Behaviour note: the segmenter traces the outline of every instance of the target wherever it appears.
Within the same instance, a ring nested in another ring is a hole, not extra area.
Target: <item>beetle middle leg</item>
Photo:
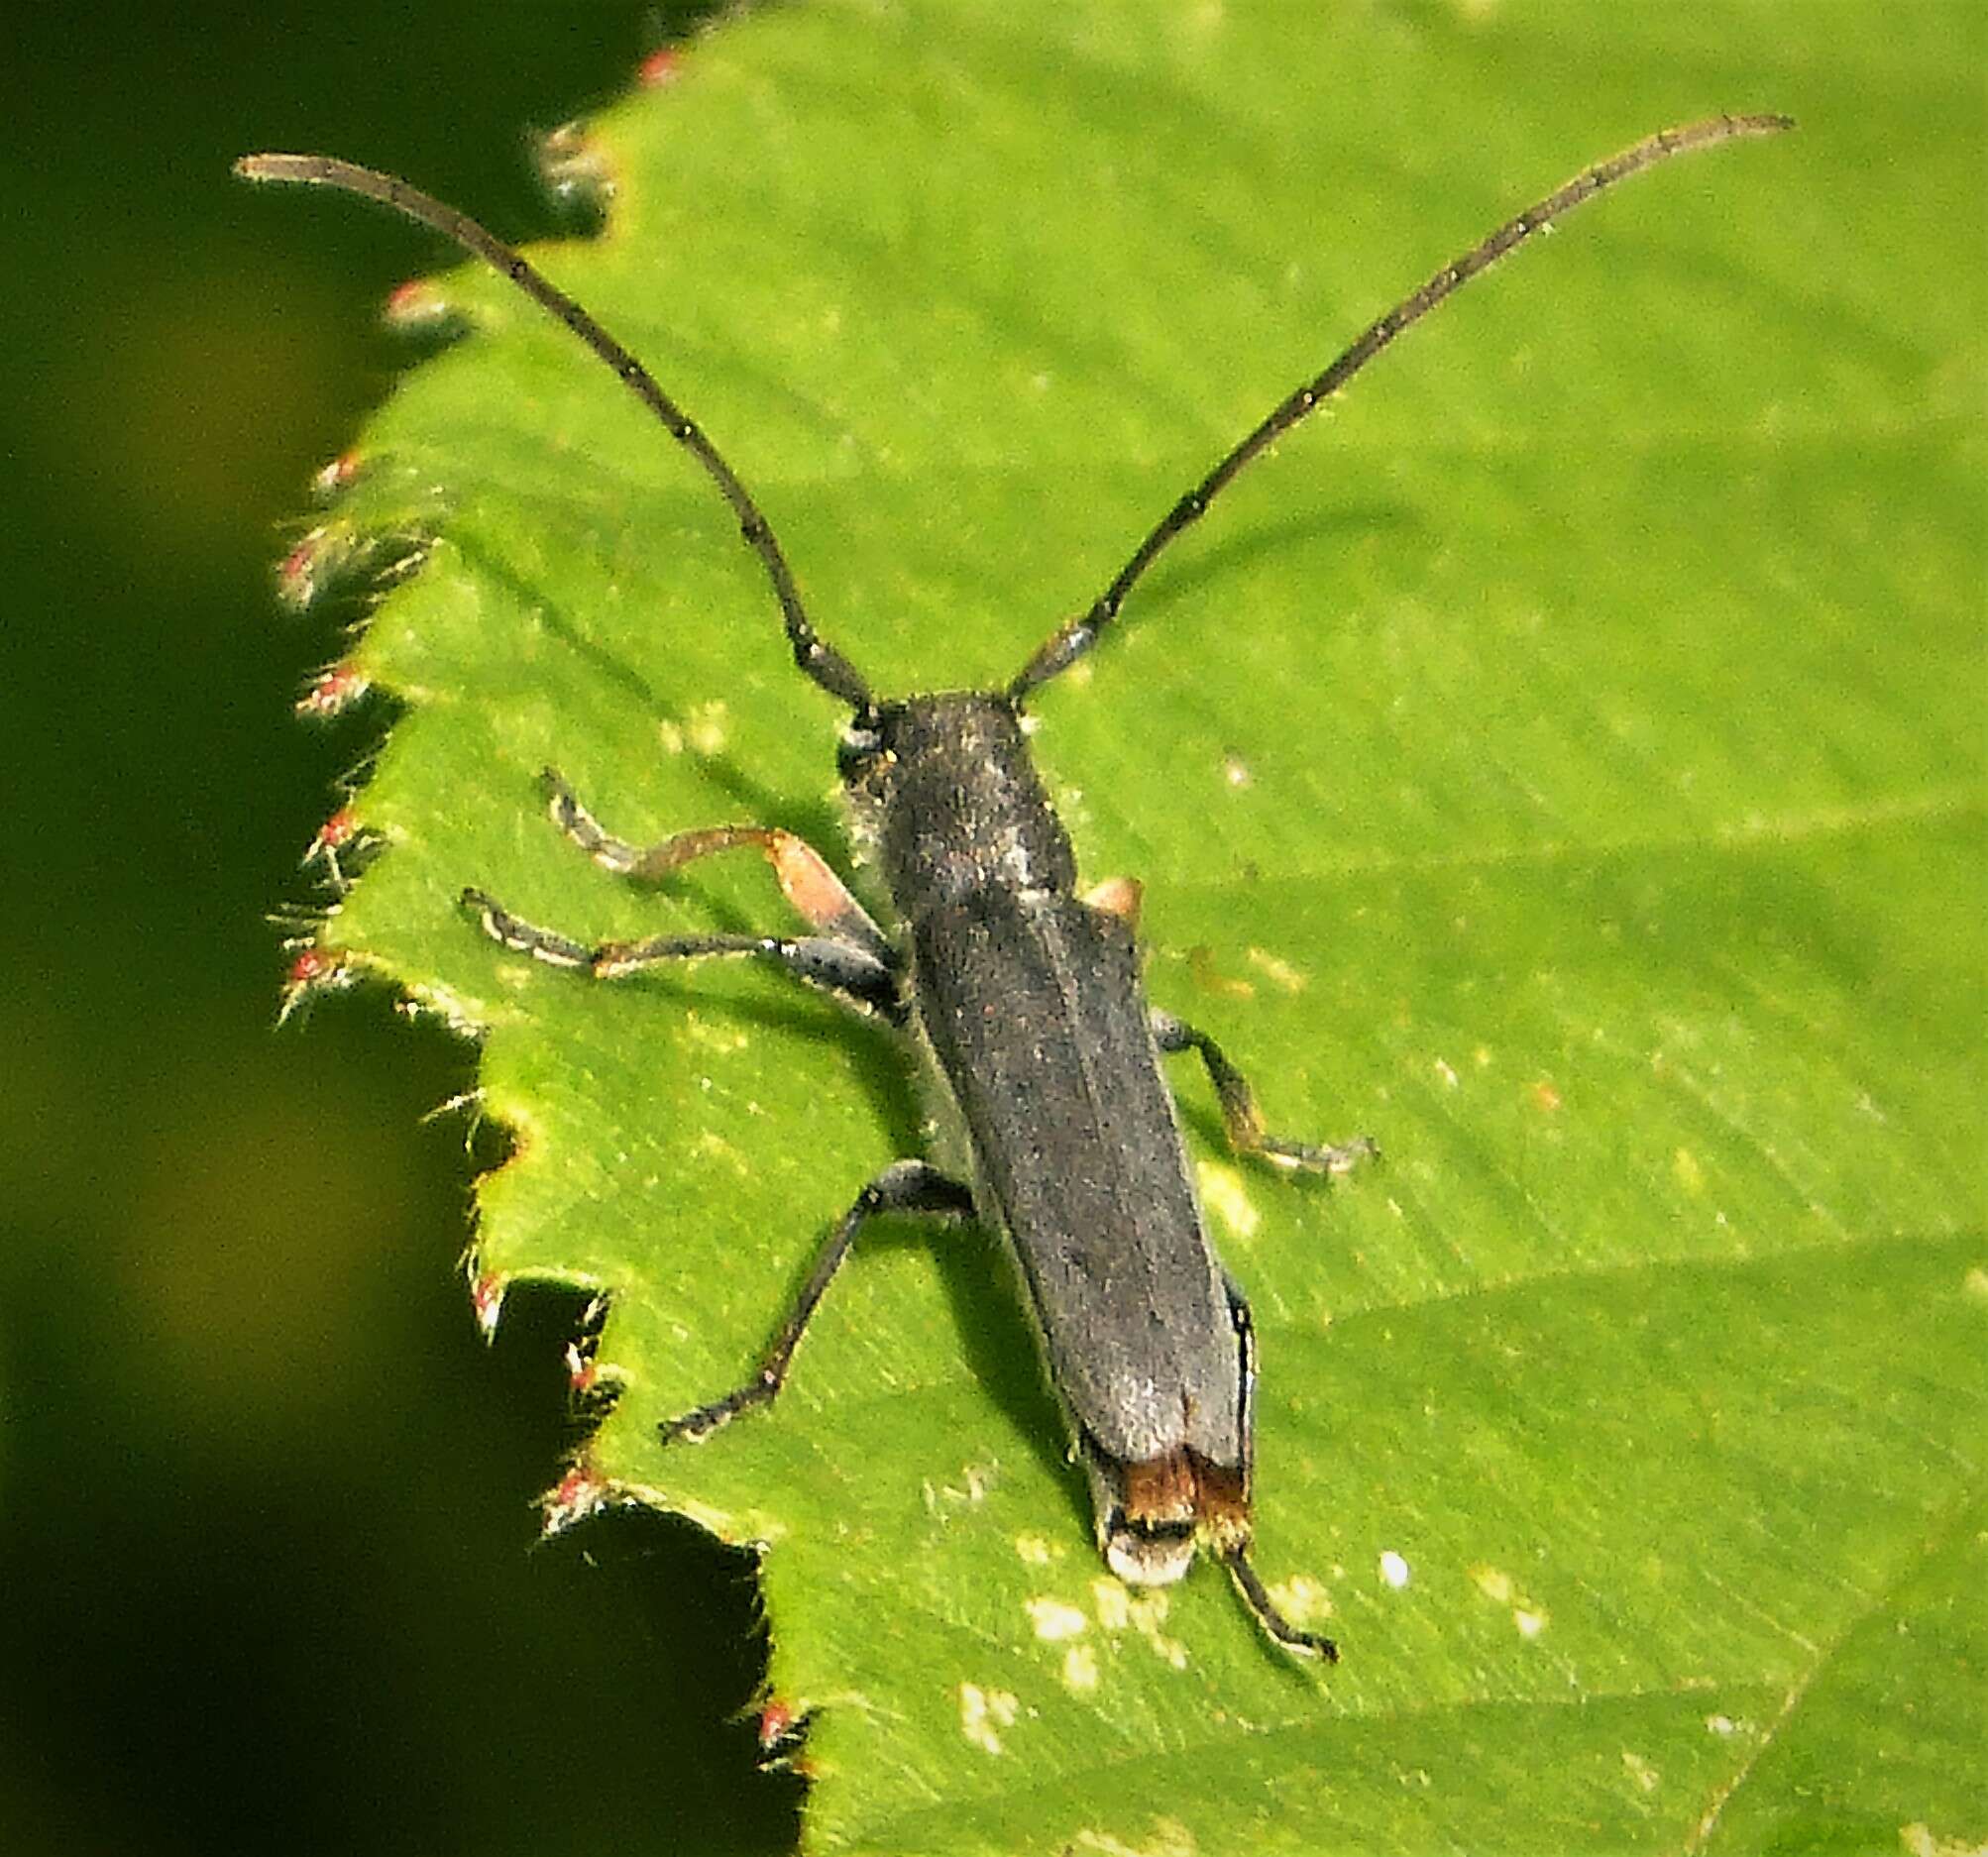
[[[462,905],[478,917],[486,933],[500,944],[550,965],[580,971],[598,979],[617,979],[666,961],[730,956],[762,960],[835,996],[845,1003],[900,1024],[906,1014],[898,968],[864,949],[828,936],[783,937],[736,934],[674,935],[586,943],[521,920],[484,892],[472,887],[461,892]]]
[[[1313,1145],[1275,1137],[1267,1131],[1251,1086],[1211,1037],[1171,1015],[1156,1010],[1150,1017],[1156,1041],[1161,1052],[1174,1053],[1191,1050],[1198,1054],[1215,1089],[1230,1146],[1238,1152],[1257,1155],[1284,1169],[1346,1173],[1362,1160],[1378,1156],[1378,1146],[1366,1136],[1339,1145]]]
[[[825,1243],[795,1304],[753,1377],[720,1398],[661,1424],[664,1441],[699,1440],[747,1409],[774,1400],[784,1384],[791,1362],[806,1329],[842,1260],[865,1223],[879,1214],[912,1212],[958,1218],[973,1214],[972,1191],[922,1160],[906,1159],[894,1163],[866,1185]]]

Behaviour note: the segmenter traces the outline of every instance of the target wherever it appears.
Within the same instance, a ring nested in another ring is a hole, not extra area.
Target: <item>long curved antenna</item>
[[[634,357],[583,308],[478,222],[393,176],[333,158],[275,153],[246,156],[234,163],[234,172],[247,179],[329,186],[378,201],[449,238],[501,273],[587,344],[701,464],[734,511],[744,541],[760,559],[778,601],[796,664],[817,685],[861,715],[873,712],[876,704],[867,683],[851,664],[821,637],[806,613],[791,571],[770,525],[747,491],[705,434]]]
[[[1117,616],[1127,596],[1170,541],[1205,512],[1212,499],[1256,457],[1345,384],[1402,332],[1528,238],[1614,183],[1673,157],[1742,136],[1764,136],[1793,128],[1793,119],[1777,113],[1719,117],[1659,131],[1612,158],[1591,167],[1504,224],[1373,323],[1318,376],[1289,394],[1165,514],[1091,606],[1052,633],[1008,687],[1007,695],[1015,704],[1084,655]]]

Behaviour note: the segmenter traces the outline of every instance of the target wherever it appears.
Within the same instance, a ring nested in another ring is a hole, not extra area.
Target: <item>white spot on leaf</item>
[[[1624,1767],[1643,1792],[1654,1792],[1662,1782],[1658,1771],[1640,1756],[1630,1750],[1623,1750],[1621,1757]]]
[[[1510,1577],[1500,1570],[1489,1566],[1481,1565],[1469,1569],[1469,1577],[1482,1592],[1498,1604],[1510,1603],[1513,1587]]]
[[[1025,1608],[1031,1617],[1037,1637],[1046,1641],[1055,1642],[1081,1635],[1089,1628],[1089,1619],[1081,1610],[1053,1597],[1042,1596],[1026,1601]]]
[[[1131,1621],[1158,1656],[1177,1670],[1184,1670],[1189,1659],[1185,1643],[1164,1634],[1160,1628],[1170,1609],[1170,1598],[1164,1590],[1147,1589],[1131,1600],[1128,1609]]]
[[[694,707],[690,711],[687,734],[690,745],[701,755],[709,757],[721,753],[726,743],[728,707],[723,699],[715,699]]]
[[[1502,1570],[1483,1564],[1468,1569],[1469,1578],[1483,1594],[1496,1604],[1510,1607],[1513,1625],[1521,1637],[1529,1640],[1541,1635],[1548,1622],[1548,1613],[1519,1589],[1510,1576]]]
[[[1116,1580],[1101,1578],[1093,1581],[1091,1588],[1096,1616],[1101,1627],[1108,1632],[1121,1632],[1131,1623],[1131,1598],[1127,1587]]]
[[[686,1012],[682,1022],[687,1038],[707,1050],[727,1055],[746,1049],[750,1041],[749,1036],[734,1024],[691,1010]]]
[[[1924,1822],[1915,1821],[1899,1828],[1899,1844],[1906,1857],[1988,1857],[1988,1842],[1978,1841],[1967,1836],[1941,1837]]]
[[[1155,1819],[1147,1839],[1135,1845],[1101,1830],[1085,1829],[1076,1833],[1067,1849],[1075,1857],[1195,1857],[1198,1847],[1189,1829],[1178,1821],[1170,1819]]]
[[[1286,992],[1294,994],[1302,991],[1308,984],[1308,978],[1296,967],[1259,946],[1251,946],[1247,952],[1247,959],[1276,985]]]
[[[1019,1709],[1018,1699],[1012,1693],[996,1690],[983,1691],[978,1685],[963,1682],[959,1689],[961,1731],[968,1740],[991,1755],[1002,1753],[1001,1730],[1013,1725]]]
[[[1314,1624],[1328,1617],[1334,1609],[1328,1592],[1320,1583],[1306,1575],[1298,1575],[1270,1586],[1271,1597],[1288,1618],[1300,1626]]]

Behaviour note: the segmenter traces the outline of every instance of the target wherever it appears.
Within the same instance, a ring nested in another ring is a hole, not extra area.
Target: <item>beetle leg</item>
[[[897,969],[863,948],[825,935],[794,938],[732,934],[663,936],[586,944],[516,918],[480,889],[463,890],[461,904],[477,916],[486,934],[500,944],[551,965],[581,971],[597,979],[616,979],[667,961],[725,955],[764,960],[853,1006],[901,1024],[906,1012]]]
[[[1226,1269],[1221,1272],[1224,1291],[1237,1341],[1239,1393],[1238,1454],[1245,1504],[1251,1499],[1254,1472],[1255,1395],[1257,1372],[1254,1321],[1250,1305],[1235,1278]]]
[[[1220,1556],[1245,1601],[1268,1634],[1279,1644],[1289,1649],[1322,1657],[1326,1662],[1337,1662],[1339,1653],[1335,1641],[1327,1636],[1306,1631],[1291,1623],[1276,1606],[1251,1561],[1246,1544],[1230,1548]]]
[[[1193,1049],[1200,1057],[1217,1095],[1230,1145],[1239,1152],[1257,1155],[1286,1170],[1312,1170],[1341,1175],[1364,1159],[1378,1157],[1379,1149],[1371,1138],[1361,1137],[1339,1145],[1319,1146],[1286,1140],[1268,1134],[1251,1086],[1212,1038],[1171,1015],[1155,1010],[1150,1019],[1158,1048],[1169,1054]]]
[[[1242,1597],[1270,1637],[1287,1648],[1317,1655],[1329,1662],[1338,1661],[1338,1647],[1330,1637],[1305,1631],[1290,1622],[1273,1601],[1249,1558],[1250,1536],[1246,1525],[1239,1537],[1217,1546],[1218,1557],[1228,1570]],[[1249,1304],[1235,1280],[1224,1271],[1223,1284],[1238,1347],[1239,1398],[1239,1439],[1244,1514],[1247,1523],[1254,1467],[1254,1417],[1256,1363],[1254,1324]]]
[[[812,928],[838,940],[854,944],[881,961],[895,963],[895,952],[883,931],[852,895],[827,860],[803,839],[779,827],[728,825],[683,831],[643,849],[606,832],[559,774],[548,767],[540,776],[553,821],[602,868],[641,881],[656,881],[702,857],[742,846],[759,850],[771,865],[784,895]]]
[[[1136,934],[1143,901],[1143,887],[1136,878],[1117,877],[1103,880],[1085,893],[1082,899],[1087,906],[1118,918]]]
[[[863,1224],[879,1214],[916,1212],[950,1217],[967,1217],[974,1211],[971,1190],[919,1159],[898,1160],[867,1184],[823,1246],[798,1298],[753,1377],[721,1398],[660,1424],[664,1442],[699,1441],[745,1410],[771,1401],[780,1391],[803,1334]]]

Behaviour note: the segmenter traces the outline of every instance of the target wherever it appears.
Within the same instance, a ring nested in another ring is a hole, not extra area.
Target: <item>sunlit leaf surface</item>
[[[457,912],[464,883],[579,936],[790,926],[763,869],[715,866],[645,895],[593,868],[548,823],[533,782],[551,762],[627,837],[739,819],[790,825],[850,865],[831,792],[835,709],[788,665],[763,582],[712,488],[578,345],[493,275],[443,277],[474,335],[412,376],[370,425],[331,532],[432,535],[427,563],[383,602],[354,662],[403,706],[356,812],[387,842],[324,943],[484,1034],[484,1108],[518,1144],[481,1192],[484,1290],[546,1275],[610,1297],[597,1372],[620,1394],[567,1491],[664,1503],[764,1554],[775,1691],[812,1721],[812,1844],[876,1852],[1932,1849],[1988,1835],[1982,1707],[1988,1246],[1983,1233],[1979,16],[1962,9],[1545,9],[1080,4],[772,7],[688,48],[678,77],[593,125],[615,190],[606,237],[541,257],[693,409],[763,500],[825,630],[887,691],[1005,679],[1229,441],[1379,310],[1522,203],[1650,128],[1727,108],[1788,109],[1805,127],[1639,178],[1459,299],[1252,473],[1136,596],[1120,637],[1039,701],[1039,745],[1089,873],[1143,878],[1154,997],[1221,1036],[1290,1134],[1377,1136],[1386,1162],[1336,1188],[1290,1182],[1228,1157],[1201,1078],[1179,1077],[1216,1240],[1255,1300],[1263,1344],[1259,1563],[1288,1606],[1339,1636],[1346,1659],[1324,1678],[1271,1651],[1213,1570],[1144,1599],[1108,1580],[1005,1263],[983,1235],[880,1229],[828,1299],[780,1409],[665,1453],[655,1423],[743,1377],[824,1231],[871,1174],[920,1144],[920,1107],[889,1038],[774,977],[713,967],[595,986],[497,950]]]

